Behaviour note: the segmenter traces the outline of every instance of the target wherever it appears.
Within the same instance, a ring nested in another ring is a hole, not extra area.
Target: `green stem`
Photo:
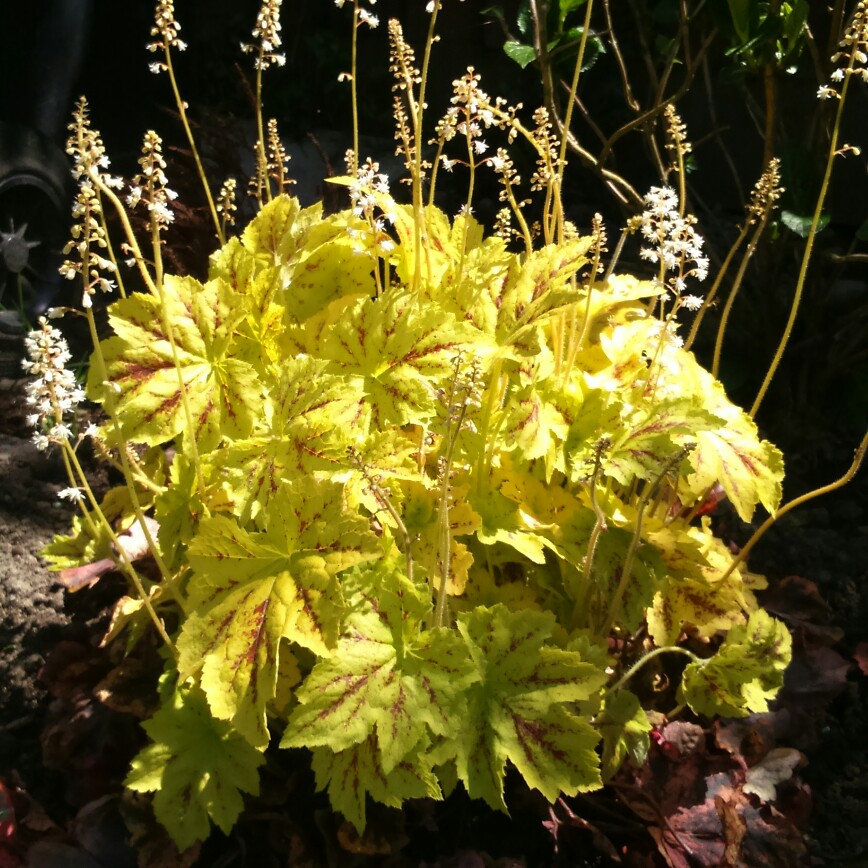
[[[854,61],[852,57],[844,79],[832,132],[824,175],[804,250],[792,304],[783,335],[757,395],[749,412],[751,418],[756,415],[779,365],[791,335],[792,330],[799,308],[821,216],[829,186],[840,132],[843,110],[851,76],[849,71]]]
[[[203,166],[187,116],[186,109],[186,103],[182,100],[173,68],[170,49],[168,43],[164,42],[164,49],[167,69],[173,93],[182,123],[197,169],[198,174],[203,186],[208,205],[220,245],[225,244],[225,237]]]
[[[149,596],[145,590],[138,574],[113,529],[100,508],[88,484],[84,484],[85,493],[99,522],[109,537],[120,563],[121,569],[125,572],[132,583],[143,605],[159,634],[172,655],[177,659],[178,653],[174,643],[168,634],[161,620],[154,609]],[[86,482],[86,477],[74,451],[68,442],[64,440],[64,450],[78,477]]]
[[[608,697],[616,692],[634,676],[639,669],[655,658],[665,653],[679,653],[688,657],[694,662],[702,662],[700,658],[692,652],[679,646],[664,646],[652,650],[645,655],[639,660],[611,687],[606,690],[604,697]]]

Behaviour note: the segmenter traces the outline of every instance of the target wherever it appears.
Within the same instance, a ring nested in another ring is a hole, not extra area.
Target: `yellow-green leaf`
[[[243,315],[243,307],[229,285],[218,279],[202,286],[196,279],[167,276],[163,288],[164,313],[154,296],[135,293],[111,305],[110,320],[115,336],[101,343],[109,378],[119,395],[107,397],[97,357],[92,358],[87,389],[92,397],[116,408],[126,439],[151,445],[166,443],[183,432],[193,434],[205,450],[213,448],[222,436],[241,437],[250,432],[263,395],[253,366],[232,356],[228,350],[234,327]],[[194,430],[189,432],[181,389],[182,380]],[[177,352],[177,368],[170,339],[163,327],[164,316],[172,331]]]
[[[230,832],[243,807],[242,792],[257,794],[259,790],[258,768],[264,757],[225,722],[212,718],[202,690],[193,686],[181,686],[153,717],[142,725],[153,743],[137,753],[125,782],[127,787],[138,792],[154,792],[154,811],[158,820],[169,832],[178,849],[182,850],[209,836],[211,820],[226,834]]]
[[[344,569],[376,556],[376,538],[369,534],[363,518],[343,511],[340,486],[303,480],[292,486],[284,485],[274,498],[265,532],[250,533],[223,515],[204,520],[188,549],[188,559],[193,570],[191,586],[193,611],[186,617],[178,643],[180,672],[188,674],[201,670],[201,683],[214,716],[229,721],[255,747],[269,742],[264,710],[275,694],[280,640],[285,637],[325,657],[332,653],[339,633],[343,602],[336,575]]]

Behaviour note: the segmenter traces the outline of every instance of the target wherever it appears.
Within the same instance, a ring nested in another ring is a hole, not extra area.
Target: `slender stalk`
[[[607,697],[613,694],[623,687],[642,667],[655,658],[665,653],[679,653],[688,657],[694,662],[702,662],[700,658],[692,652],[685,648],[678,646],[661,646],[650,651],[639,660],[613,685],[607,689],[604,696]]]
[[[582,33],[563,119],[563,132],[569,131],[572,121],[572,116],[584,59],[590,26],[590,21],[593,5],[593,0],[587,0]],[[552,216],[557,224],[557,240],[560,244],[563,240],[563,204],[561,198],[561,193],[563,185],[563,178],[566,165],[567,136],[562,133],[554,186],[555,198],[554,202],[555,212]]]
[[[225,237],[204,168],[186,112],[187,104],[181,97],[172,62],[171,52],[168,43],[164,41],[164,53],[166,67],[178,111],[196,166],[198,174],[204,190],[211,216],[220,245],[225,244]]]
[[[172,655],[177,659],[178,653],[174,643],[166,630],[164,625],[154,609],[149,596],[143,586],[139,576],[110,523],[106,519],[95,498],[89,485],[84,485],[84,491],[102,528],[107,534],[119,559],[119,564],[132,583],[143,605],[161,638]],[[64,440],[64,450],[77,477],[86,482],[86,476],[72,447]],[[146,530],[143,524],[142,529]]]
[[[718,581],[722,583],[726,581],[733,571],[745,560],[757,543],[774,523],[792,510],[811,500],[837,490],[851,481],[861,465],[868,447],[868,431],[857,448],[852,462],[848,470],[839,479],[799,496],[779,509],[774,516],[769,516],[766,520],[753,534]]]
[[[752,418],[756,415],[772,380],[779,366],[790,337],[800,305],[825,200],[828,192],[834,161],[837,153],[842,117],[851,75],[847,74],[844,78],[834,122],[825,169],[802,259],[789,315],[782,337],[749,413]],[[852,69],[852,57],[849,64]]]
[[[714,377],[718,377],[719,367],[723,341],[732,307],[742,283],[749,263],[757,247],[760,238],[768,222],[771,210],[767,210],[759,223],[755,232],[741,260],[732,286],[722,312],[715,343],[711,372]]]

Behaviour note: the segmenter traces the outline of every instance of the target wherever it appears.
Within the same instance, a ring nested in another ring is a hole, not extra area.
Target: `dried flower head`
[[[767,217],[784,191],[784,188],[780,186],[780,162],[779,158],[773,158],[753,189],[747,208],[749,223],[755,223],[757,219],[762,219]]]
[[[174,9],[174,0],[158,0],[155,10],[155,22],[150,32],[151,37],[156,37],[158,41],[147,44],[146,49],[153,53],[163,49],[167,54],[173,46],[182,52],[188,45],[178,37],[181,27],[175,18]],[[168,69],[166,62],[157,61],[150,64],[150,71],[157,74]]]
[[[127,199],[127,204],[135,208],[140,202],[145,204],[153,224],[160,231],[166,228],[174,219],[174,214],[168,205],[177,198],[177,193],[167,187],[168,181],[164,171],[167,165],[162,153],[162,140],[154,131],[148,131],[145,135],[142,150],[142,155],[138,161],[142,171],[134,177]]]
[[[45,450],[51,443],[60,443],[70,439],[71,431],[64,419],[85,397],[83,390],[77,385],[74,374],[65,367],[71,358],[68,346],[59,329],[50,325],[46,317],[39,317],[38,327],[25,338],[25,347],[29,358],[21,362],[25,372],[35,378],[27,385],[26,403],[35,410],[28,418],[29,424],[37,430],[32,439],[38,449]]]
[[[279,18],[282,0],[263,0],[252,35],[260,43],[257,45],[242,43],[241,47],[243,52],[258,54],[254,62],[256,70],[266,70],[273,62],[282,67],[286,60],[285,55],[276,53],[282,43],[280,35],[281,26]]]

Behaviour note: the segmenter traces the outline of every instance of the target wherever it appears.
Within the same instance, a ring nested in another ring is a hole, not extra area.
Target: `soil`
[[[359,842],[316,794],[305,758],[290,751],[270,760],[248,827],[258,831],[216,836],[202,847],[179,855],[154,823],[146,800],[122,794],[121,782],[131,755],[141,746],[140,720],[147,716],[159,659],[148,647],[122,665],[121,654],[97,648],[111,599],[120,589],[108,582],[94,590],[67,595],[37,556],[54,534],[68,532],[73,510],[56,498],[66,484],[61,467],[31,446],[25,426],[22,381],[0,381],[0,748],[0,867],[28,865],[38,868],[96,868],[263,865],[310,866],[519,866],[664,865],[629,794],[643,787],[650,793],[659,780],[623,779],[613,792],[556,806],[557,818],[536,795],[513,780],[510,790],[511,818],[495,815],[456,793],[441,805],[411,804],[402,812],[374,809],[370,836]],[[774,579],[763,603],[794,629],[796,658],[772,718],[776,743],[802,752],[804,764],[777,805],[801,838],[787,854],[757,855],[739,865],[868,867],[868,567],[863,560],[868,536],[868,488],[864,475],[843,492],[816,502],[780,524],[756,553],[751,566]],[[849,460],[846,437],[824,457],[796,451],[791,457],[793,495],[831,467],[845,468]],[[717,518],[720,532],[745,537],[746,527],[730,527],[727,511]],[[704,757],[701,775],[712,774],[721,757]],[[715,732],[721,746],[735,725],[723,724]],[[763,723],[758,717],[750,736],[759,738]],[[668,863],[688,867],[698,863],[689,858]],[[16,836],[20,843],[4,849],[4,839]],[[113,690],[98,689],[114,677]],[[559,832],[557,855],[551,831]]]

